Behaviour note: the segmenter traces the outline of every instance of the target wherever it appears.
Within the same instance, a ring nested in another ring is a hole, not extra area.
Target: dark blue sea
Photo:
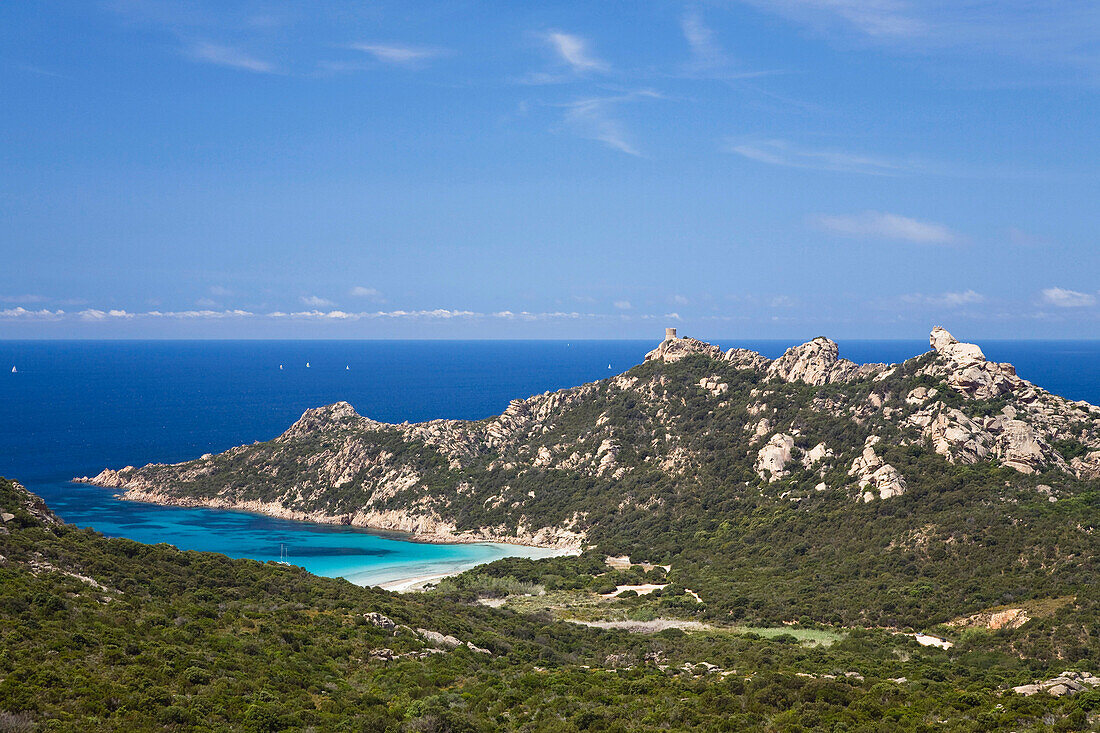
[[[284,544],[293,562],[320,574],[347,577],[360,584],[444,572],[519,552],[502,545],[435,545],[408,542],[355,529],[291,522],[238,512],[163,507],[117,500],[110,490],[69,483],[70,477],[95,474],[105,467],[180,461],[280,434],[308,408],[345,399],[362,415],[389,422],[450,418],[480,419],[501,412],[510,400],[606,377],[640,362],[654,341],[0,341],[0,474],[18,480],[42,496],[67,521],[111,535],[264,560],[277,559]],[[1013,362],[1023,377],[1066,397],[1100,403],[1100,341],[990,341],[979,343],[990,359]],[[896,362],[927,351],[927,341],[841,341],[841,355],[854,360]],[[794,341],[731,341],[718,344],[751,348],[775,358]]]

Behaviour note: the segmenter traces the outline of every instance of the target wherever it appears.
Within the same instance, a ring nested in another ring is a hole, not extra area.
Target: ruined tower
[[[673,327],[674,328],[665,328],[665,340],[673,340],[677,339],[677,329]]]

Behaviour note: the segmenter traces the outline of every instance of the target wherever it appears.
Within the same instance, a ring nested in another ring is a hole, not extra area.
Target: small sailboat
[[[12,370],[11,368],[11,373],[17,373],[17,369],[16,366],[13,365]]]
[[[278,368],[280,369],[278,370],[283,370],[284,368],[283,364],[280,364]]]
[[[310,363],[308,362],[306,362],[305,366],[306,368],[310,368]]]
[[[350,366],[348,365],[346,365],[345,369],[346,371],[350,370]]]
[[[285,544],[280,544],[280,559],[277,564],[290,565],[289,561],[289,557],[286,549]]]
[[[608,370],[611,370],[612,368],[612,366],[609,362],[607,369],[608,367]]]

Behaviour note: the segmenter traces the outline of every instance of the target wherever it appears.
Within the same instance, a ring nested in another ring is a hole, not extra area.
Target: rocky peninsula
[[[978,346],[960,342],[940,326],[930,333],[930,351],[900,364],[857,364],[839,357],[838,344],[822,336],[792,348],[774,361],[754,352],[670,335],[630,371],[600,381],[513,401],[503,414],[485,420],[387,424],[358,415],[346,401],[308,410],[278,438],[177,464],[121,468],[74,480],[123,491],[122,498],[164,504],[245,510],[279,517],[408,533],[414,539],[436,542],[499,542],[577,550],[591,541],[595,530],[628,511],[665,512],[681,498],[664,488],[712,481],[779,501],[888,501],[905,494],[914,479],[883,457],[886,445],[924,446],[955,466],[988,461],[1043,480],[1028,486],[1054,502],[1063,494],[1063,479],[1089,480],[1100,476],[1100,407],[1056,396],[1019,377],[1012,365],[988,361]],[[718,471],[714,450],[727,465]]]

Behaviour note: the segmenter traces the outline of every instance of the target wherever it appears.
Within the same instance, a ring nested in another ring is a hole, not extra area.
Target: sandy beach
[[[399,593],[422,591],[428,585],[447,577],[456,575],[493,560],[486,560],[478,563],[461,563],[453,567],[409,576],[402,576],[390,579],[376,576],[381,575],[386,571],[374,571],[369,582],[358,582],[356,578],[348,577],[351,581],[361,585],[371,585]],[[573,549],[551,548],[542,548],[519,545],[508,545],[501,557],[524,557],[534,559],[572,555],[578,555],[579,551]],[[392,568],[397,572],[401,572],[401,568]]]
[[[383,589],[399,593],[423,591],[427,585],[431,584],[444,578],[456,575],[464,571],[456,571],[454,572],[420,576],[395,580],[378,584]]]

